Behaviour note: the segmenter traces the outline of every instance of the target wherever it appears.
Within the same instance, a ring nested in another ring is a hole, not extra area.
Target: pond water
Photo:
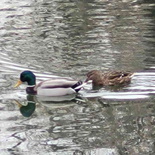
[[[29,154],[38,155],[96,155],[155,154],[155,93],[155,12],[154,14],[155,4],[154,0],[81,0],[68,0],[64,1],[60,0],[27,0],[23,1],[17,0],[1,0],[0,5],[0,82],[1,89],[0,92],[0,151],[2,155],[25,155]],[[65,76],[74,78],[84,80],[88,71],[95,69],[106,71],[113,70],[125,70],[135,72],[131,84],[118,91],[107,90],[103,88],[97,91],[93,91],[90,84],[86,85],[84,89],[80,91],[78,95],[73,95],[56,98],[57,97],[49,98],[26,95],[24,85],[17,89],[13,87],[19,77],[19,73],[26,69],[32,70],[36,74],[38,82],[45,79],[55,76]]]

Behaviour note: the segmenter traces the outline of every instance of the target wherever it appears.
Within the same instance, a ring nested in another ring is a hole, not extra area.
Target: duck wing
[[[70,78],[60,78],[62,77],[58,78],[58,77],[56,78],[52,78],[48,80],[40,82],[39,84],[35,86],[35,90],[39,89],[37,88],[47,89],[62,88],[69,88],[71,87],[73,89],[82,84],[82,81],[78,81]]]
[[[133,74],[130,72],[116,71],[111,71],[113,72],[104,73],[103,76],[109,79],[121,78],[128,77],[129,77]]]
[[[118,71],[114,71],[112,72],[106,73],[103,75],[103,79],[105,79],[104,82],[105,85],[120,85],[130,83],[131,79],[133,73],[129,72]]]
[[[77,87],[83,83],[80,81],[75,80],[68,78],[53,78],[45,81],[40,82],[39,84],[35,86],[34,90],[37,92],[37,95],[46,96],[61,96],[75,93],[79,91],[82,87]]]
[[[89,80],[92,80],[93,85],[96,86],[107,86],[120,85],[129,83],[131,80],[132,74],[134,74],[130,72],[118,71],[114,71],[103,73],[101,71],[97,70],[93,70],[87,73],[87,77],[86,82]]]

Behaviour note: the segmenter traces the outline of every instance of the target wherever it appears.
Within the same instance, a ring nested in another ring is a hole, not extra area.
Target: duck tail
[[[80,86],[84,83],[80,80],[70,88],[74,89],[77,93],[82,87]]]
[[[77,92],[86,85],[93,82],[91,81],[93,80],[89,80],[89,81],[86,82],[85,80],[85,82],[79,81],[74,85],[73,84],[72,88]],[[76,85],[76,86],[75,87],[75,85]],[[75,88],[73,88],[73,87],[74,87]]]

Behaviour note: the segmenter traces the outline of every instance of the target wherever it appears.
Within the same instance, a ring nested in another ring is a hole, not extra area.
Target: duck
[[[36,78],[35,74],[31,71],[30,70],[26,70],[21,73],[20,72],[20,77],[18,81],[17,82],[14,87],[16,88],[20,86],[22,83],[26,82],[28,85],[26,89],[26,93],[29,94],[33,95],[46,96],[62,96],[76,93],[80,91],[80,89],[87,83],[84,83],[80,80],[75,80],[71,78],[65,77],[54,77],[44,81],[39,82],[41,83],[36,84]]]
[[[88,77],[86,78],[85,82],[92,80],[92,81],[93,88],[103,87],[112,86],[124,86],[130,83],[131,81],[131,77],[132,79],[133,74],[132,72],[118,71],[103,72],[99,70],[92,70],[88,72],[86,76]]]

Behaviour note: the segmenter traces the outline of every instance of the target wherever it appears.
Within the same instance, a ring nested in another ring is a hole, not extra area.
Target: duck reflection
[[[27,100],[22,102],[20,102],[16,100],[15,101],[15,102],[18,106],[21,114],[25,117],[30,117],[34,112],[36,108],[36,102],[34,100],[34,96],[32,95],[27,95]]]
[[[18,106],[21,114],[25,117],[30,117],[34,112],[38,104],[40,104],[46,107],[54,108],[59,107],[72,105],[76,103],[83,102],[85,102],[85,99],[80,96],[78,96],[74,94],[70,95],[68,95],[60,97],[45,97],[34,95],[27,95],[26,99],[27,100],[23,101],[14,100],[15,102]]]

